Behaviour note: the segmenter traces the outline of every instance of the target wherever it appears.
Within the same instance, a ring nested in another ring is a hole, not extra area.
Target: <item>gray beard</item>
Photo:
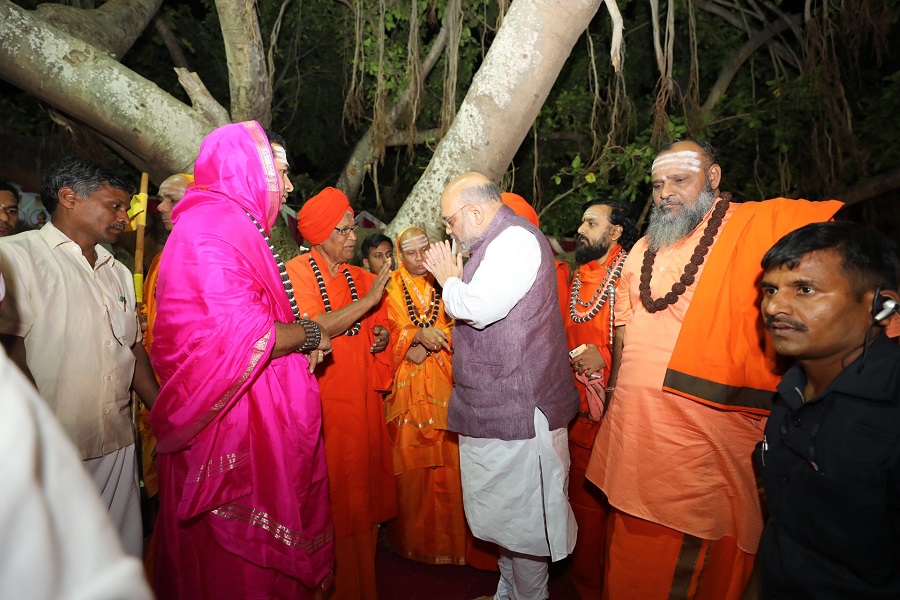
[[[683,206],[678,214],[673,217],[655,205],[652,208],[646,233],[649,249],[654,252],[673,245],[688,237],[701,222],[712,207],[716,200],[716,195],[707,182],[697,199],[696,203],[691,207]]]
[[[474,241],[468,241],[461,238],[455,236],[451,236],[456,240],[459,252],[469,252],[471,249],[471,247],[474,243]]]

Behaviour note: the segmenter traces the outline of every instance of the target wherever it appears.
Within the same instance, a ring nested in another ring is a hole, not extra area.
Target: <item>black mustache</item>
[[[807,331],[807,327],[801,322],[773,316],[770,316],[765,318],[765,324],[767,328],[771,328],[774,324],[780,324],[785,325],[800,332],[804,332]]]

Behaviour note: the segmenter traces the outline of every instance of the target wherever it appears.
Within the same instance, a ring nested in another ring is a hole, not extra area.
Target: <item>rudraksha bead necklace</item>
[[[309,261],[317,281],[321,297],[322,297],[326,312],[333,312],[327,292],[323,276],[315,260],[310,256]],[[348,283],[351,294],[351,302],[356,302],[358,298],[357,288],[348,269],[344,268],[342,272]],[[361,321],[357,320],[352,328],[346,330],[344,334],[348,336],[354,336],[360,333]]]
[[[285,265],[283,261],[268,237],[259,221],[251,214],[245,210],[245,212],[255,225],[267,244],[278,268],[284,289],[287,295],[294,317],[295,323],[301,320],[299,309],[295,299],[293,286],[287,273]]]
[[[723,193],[716,204],[705,230],[679,280],[672,285],[671,291],[659,298],[653,300],[650,288],[650,283],[652,276],[656,253],[648,248],[645,252],[641,272],[639,288],[641,301],[648,313],[654,313],[663,310],[676,303],[689,286],[694,283],[695,277],[718,233],[730,202],[731,194]]]
[[[584,323],[594,318],[606,303],[608,298],[614,294],[616,284],[620,276],[627,254],[624,249],[620,249],[613,262],[613,266],[609,268],[606,276],[589,301],[585,302],[580,299],[580,292],[582,285],[580,278],[580,272],[576,272],[573,282],[570,300],[570,316],[575,323]],[[587,311],[579,311],[578,305],[587,308]]]
[[[433,286],[429,286],[430,290],[430,301],[426,304],[416,288],[416,293],[420,301],[423,305],[423,309],[420,315],[416,310],[406,282],[406,278],[404,275],[401,283],[405,297],[407,312],[413,324],[420,328],[432,327],[436,323],[440,308],[440,295]]]

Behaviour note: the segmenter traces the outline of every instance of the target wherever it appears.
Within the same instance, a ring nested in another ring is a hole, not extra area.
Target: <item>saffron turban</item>
[[[330,186],[308,200],[298,213],[298,229],[303,239],[311,245],[318,245],[326,240],[347,211],[354,214],[347,197],[342,191]]]
[[[531,205],[522,197],[516,194],[504,191],[501,195],[503,204],[509,207],[518,215],[525,218],[537,227],[540,227],[538,215]]]

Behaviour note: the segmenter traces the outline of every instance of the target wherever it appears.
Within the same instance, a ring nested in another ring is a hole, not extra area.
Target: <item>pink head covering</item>
[[[509,206],[516,214],[525,218],[537,227],[540,227],[538,215],[531,205],[521,196],[510,192],[503,192],[501,195],[503,204]]]
[[[346,212],[354,214],[347,197],[342,191],[329,186],[308,200],[298,213],[298,228],[305,241],[312,245],[319,245],[329,237],[336,226],[341,220]]]
[[[172,215],[173,222],[177,221],[178,215],[202,202],[228,200],[234,202],[252,215],[269,231],[274,223],[281,206],[282,190],[269,141],[261,125],[254,121],[225,125],[213,131],[203,140],[194,168],[194,185],[190,187],[182,200],[173,208]]]

